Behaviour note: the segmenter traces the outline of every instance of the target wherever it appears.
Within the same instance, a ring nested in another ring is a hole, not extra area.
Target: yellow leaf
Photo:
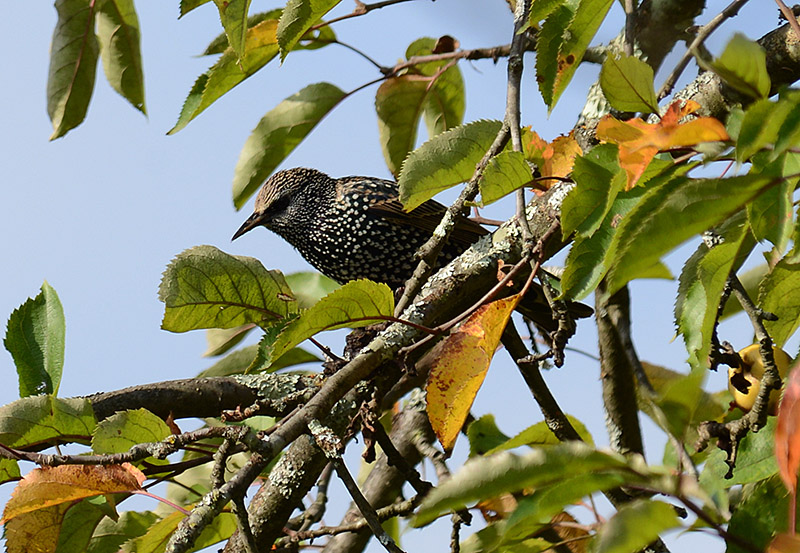
[[[603,118],[598,125],[596,135],[600,140],[617,144],[619,148],[619,161],[627,176],[626,190],[633,188],[657,152],[676,148],[693,146],[705,142],[722,141],[730,139],[722,123],[711,117],[699,117],[681,125],[679,120],[699,109],[699,104],[688,100],[681,109],[679,100],[671,104],[658,123],[649,124],[638,118],[627,121],[620,121],[609,115]]]
[[[518,294],[485,305],[476,310],[457,330],[437,345],[434,352],[434,358],[427,381],[427,411],[432,426],[445,451],[451,451],[476,395],[483,382],[490,363],[509,318],[521,298]]]
[[[526,159],[536,164],[543,177],[555,177],[566,178],[572,171],[575,158],[583,152],[572,134],[561,136],[549,143],[544,140],[534,131],[524,133],[523,142],[523,147]],[[543,180],[537,183],[537,187],[547,190],[559,181],[554,180]]]

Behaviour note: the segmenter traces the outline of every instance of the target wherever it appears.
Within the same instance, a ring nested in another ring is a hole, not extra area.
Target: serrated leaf
[[[212,67],[195,81],[185,101],[176,124],[167,134],[173,134],[181,130],[192,120],[219,98],[260,69],[278,55],[278,48],[276,35],[277,21],[273,19],[264,21],[247,30],[245,45],[244,56],[240,59],[232,49],[228,49]]]
[[[691,179],[680,177],[648,191],[637,206],[621,223],[614,239],[619,246],[615,260],[607,275],[608,293],[613,294],[633,278],[663,276],[664,272],[659,266],[661,256],[692,236],[717,225],[770,187],[779,183],[775,178],[757,175],[745,175],[726,179]]]
[[[758,550],[763,550],[769,543],[775,534],[787,530],[787,512],[789,505],[789,495],[779,476],[776,475],[743,488],[741,498],[732,514],[729,522],[728,531],[739,536],[746,536],[748,543]],[[728,548],[729,553],[743,553],[748,550],[731,543]]]
[[[566,31],[567,27],[574,17],[577,4],[576,0],[562,3],[552,10],[543,23],[537,35],[536,80],[545,103],[551,109],[555,103],[553,93],[558,71],[558,53],[563,40],[563,36]]]
[[[452,333],[435,346],[435,352],[426,384],[428,418],[436,435],[446,452],[451,452],[456,439],[468,415],[473,402],[482,384],[503,332],[514,309],[521,299],[518,294],[481,306]]]
[[[400,199],[406,211],[410,211],[433,197],[437,193],[472,178],[476,165],[490,147],[500,130],[502,122],[481,120],[451,129],[434,137],[409,154],[404,164],[398,180],[400,191]]]
[[[747,206],[748,219],[754,235],[759,241],[768,240],[775,246],[778,252],[784,252],[787,246],[793,229],[793,193],[799,178],[791,175],[800,175],[800,155],[792,153],[786,153],[765,166],[760,161],[760,155],[754,158],[752,171],[761,174],[769,174],[778,177],[790,177],[781,180],[779,184],[763,193]]]
[[[747,292],[748,296],[752,298],[758,297],[758,288],[760,283],[769,270],[769,266],[765,263],[752,268],[737,276]],[[719,321],[727,319],[733,315],[742,311],[741,305],[734,294],[728,300]]]
[[[483,207],[492,203],[512,192],[531,183],[533,179],[532,171],[522,152],[504,151],[491,159],[484,172],[479,183],[481,198],[479,205]]]
[[[22,448],[40,445],[57,443],[59,438],[63,436],[68,437],[68,442],[88,443],[96,423],[90,401],[86,399],[60,399],[47,395],[39,395],[20,399],[0,408],[0,443],[12,448]]]
[[[157,553],[163,551],[166,544],[186,515],[176,510],[150,526],[146,533],[127,543],[125,547],[138,553]],[[230,512],[222,512],[213,519],[202,531],[193,545],[193,550],[198,551],[222,541],[230,537],[236,529],[236,517]]]
[[[285,276],[287,282],[292,290],[300,308],[306,309],[311,307],[324,297],[341,287],[339,283],[328,277],[320,273],[311,271],[292,273]]]
[[[233,183],[233,200],[235,208],[239,210],[275,169],[332,109],[346,96],[344,92],[332,84],[322,82],[309,85],[280,103],[262,118],[245,143],[236,165]]]
[[[728,43],[721,56],[709,64],[711,69],[731,86],[741,92],[753,98],[766,98],[769,94],[771,84],[766,65],[766,55],[764,49],[757,43],[749,39],[741,33],[736,33]]]
[[[556,71],[550,96],[550,100],[546,102],[550,112],[569,83],[582,59],[586,49],[605,18],[613,0],[580,0],[574,15],[559,37],[558,44],[558,53],[555,61]],[[545,24],[550,21],[549,17]]]
[[[749,106],[744,115],[737,139],[736,148],[736,158],[738,163],[743,163],[748,160],[761,149],[770,144],[775,144],[778,140],[780,131],[792,134],[793,129],[784,129],[783,124],[796,105],[792,102],[784,100],[775,102],[763,98]]]
[[[621,455],[601,452],[581,442],[568,442],[559,445],[539,448],[527,454],[519,456],[505,452],[485,457],[475,457],[467,461],[452,477],[435,488],[423,501],[412,525],[418,527],[432,521],[441,513],[460,508],[486,497],[493,497],[527,488],[541,489],[558,483],[568,476],[587,473],[616,473],[627,474],[631,482],[641,482],[642,478],[629,468],[628,463]]]
[[[707,243],[702,243],[684,266],[680,276],[678,295],[675,308],[675,320],[679,333],[683,336],[689,356],[689,363],[694,368],[707,367],[712,335],[717,319],[717,314],[720,300],[730,274],[737,271],[755,245],[755,241],[750,233],[744,209],[726,221],[716,233],[720,238],[721,242],[709,249]]]
[[[531,6],[529,16],[529,26],[534,26],[547,17],[561,5],[565,3],[566,0],[536,0]]]
[[[521,431],[513,437],[497,445],[486,453],[491,454],[523,446],[554,445],[561,443],[552,432],[545,421],[541,421]],[[582,441],[590,445],[594,445],[593,438],[583,423],[578,419],[571,415],[565,415],[577,432]]]
[[[700,478],[700,485],[709,488],[720,487],[727,489],[733,486],[746,484],[760,481],[777,474],[778,468],[775,456],[774,442],[776,425],[777,421],[775,417],[768,417],[766,426],[756,433],[748,433],[740,442],[737,452],[736,466],[730,478],[725,478],[731,467],[726,463],[727,455],[723,450],[714,450],[705,461]]]
[[[47,89],[47,110],[54,129],[51,140],[61,137],[81,123],[85,117],[92,94],[95,80],[99,48],[97,39],[94,33],[95,21],[95,4],[86,0],[56,0],[55,5],[58,16],[52,39]]]
[[[158,442],[171,435],[170,429],[162,419],[144,408],[134,410],[120,411],[98,423],[92,435],[92,450],[98,454],[109,454],[124,453],[136,444]]]
[[[639,499],[623,505],[612,518],[598,529],[594,551],[598,553],[635,553],[643,549],[657,538],[664,531],[681,526],[675,509],[672,505],[656,500]]]
[[[800,324],[800,263],[793,263],[785,258],[780,260],[764,278],[759,286],[758,306],[764,310],[774,314],[779,318],[775,321],[764,320],[764,324],[776,347],[782,347]]]
[[[268,326],[279,322],[298,310],[290,289],[279,271],[267,271],[256,258],[229,255],[212,246],[197,246],[180,253],[165,270],[159,290],[159,299],[165,303],[165,312],[161,327],[174,333],[203,328],[230,328],[250,323]]]
[[[565,269],[562,279],[562,297],[578,300],[584,298],[592,292],[610,267],[618,246],[613,239],[618,229],[619,224],[637,204],[646,191],[642,188],[636,188],[630,191],[619,193],[602,223],[591,237],[578,236],[573,244],[567,257]]]
[[[277,39],[280,46],[281,61],[283,61],[303,35],[329,11],[342,0],[289,0],[279,21],[277,29]]]
[[[213,0],[218,9],[221,23],[227,36],[231,48],[240,60],[244,55],[247,30],[247,23],[250,0]]]
[[[394,297],[390,287],[364,279],[349,282],[327,295],[310,308],[301,312],[280,330],[267,333],[259,345],[259,356],[250,368],[257,370],[270,365],[288,351],[319,332],[347,327],[356,328],[386,320],[394,315]]]
[[[562,208],[562,234],[566,237],[571,236],[576,230],[580,236],[590,237],[600,227],[618,194],[625,188],[625,176],[617,161],[617,146],[610,144],[603,144],[597,146],[582,156],[576,158],[572,176],[576,184],[564,200]]]
[[[658,104],[653,83],[654,76],[652,67],[643,61],[633,56],[624,55],[619,56],[609,53],[603,63],[600,75],[600,85],[607,100],[616,110],[631,112],[658,113]]]
[[[29,299],[11,314],[7,324],[4,346],[11,354],[18,372],[20,397],[42,394],[57,394],[62,375],[65,345],[65,321],[62,305],[55,290],[45,281],[42,286],[41,291],[35,298]]]
[[[145,114],[144,76],[141,55],[139,23],[133,0],[106,0],[99,3],[96,19],[97,37],[106,78],[112,88],[125,98],[137,109]]]

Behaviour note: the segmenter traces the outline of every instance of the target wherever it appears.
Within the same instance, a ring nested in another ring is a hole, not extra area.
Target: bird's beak
[[[233,241],[251,230],[256,227],[261,225],[264,220],[264,214],[256,212],[251,215],[241,226],[235,233],[232,238]]]

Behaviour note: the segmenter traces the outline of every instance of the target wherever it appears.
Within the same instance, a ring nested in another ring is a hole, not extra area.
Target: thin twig
[[[708,23],[698,30],[694,40],[688,47],[686,52],[662,85],[657,97],[660,100],[669,95],[672,91],[678,79],[694,55],[695,50],[726,20],[737,15],[739,10],[746,4],[748,0],[735,0]]]
[[[624,47],[624,53],[628,56],[632,56],[634,53],[635,37],[635,20],[636,0],[624,0],[625,24]]]
[[[244,502],[244,498],[240,496],[232,499],[232,509],[237,521],[237,526],[244,539],[245,553],[257,553],[258,549],[250,524],[248,513]]]
[[[356,7],[353,12],[312,26],[310,30],[315,30],[332,24],[341,21],[364,15],[371,11],[392,5],[407,2],[413,0],[385,0],[369,4],[365,4],[359,1],[361,0],[356,0]]]
[[[800,26],[794,13],[782,0],[775,0],[783,16],[789,23],[793,30],[795,34],[797,39],[800,40]]]

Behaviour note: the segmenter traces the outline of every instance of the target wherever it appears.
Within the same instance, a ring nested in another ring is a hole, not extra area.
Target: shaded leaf
[[[235,53],[237,57],[241,59],[244,55],[246,35],[248,27],[247,23],[250,0],[213,0],[219,11],[220,20],[227,36],[228,42]]]
[[[13,312],[9,318],[3,344],[11,354],[18,372],[20,397],[42,394],[57,394],[63,371],[65,344],[65,322],[62,304],[55,290],[45,281],[41,287],[41,291],[34,299],[29,299]]]
[[[198,374],[198,378],[210,377],[227,376],[238,374],[244,374],[256,361],[259,351],[259,345],[255,344],[231,353],[207,369]],[[285,353],[269,365],[258,368],[249,372],[274,372],[283,368],[309,363],[323,362],[319,357],[296,346]]]
[[[5,523],[6,553],[30,553],[32,544],[36,544],[37,553],[53,553],[58,543],[59,533],[64,518],[69,509],[74,506],[70,503],[62,503],[32,512],[23,514]]]
[[[574,17],[578,2],[577,0],[569,0],[558,4],[549,14],[546,18],[537,34],[536,57],[536,80],[543,99],[550,109],[555,104],[553,92],[559,68],[558,63],[558,53],[564,39],[564,35],[568,26]]]
[[[404,164],[398,180],[400,191],[400,199],[406,211],[412,210],[431,198],[439,192],[471,178],[477,164],[492,144],[501,128],[502,122],[482,120],[457,127],[436,136],[409,154]]]
[[[321,299],[340,287],[341,285],[332,279],[320,273],[311,271],[299,272],[285,275],[286,280],[292,290],[300,308],[305,309],[311,307]]]
[[[776,179],[765,176],[751,174],[727,179],[689,179],[681,177],[648,191],[636,207],[622,222],[614,238],[618,248],[614,264],[607,273],[608,293],[612,294],[629,281],[635,278],[665,276],[665,270],[659,261],[660,257],[693,235],[713,227],[740,209],[759,194],[778,183]]]
[[[710,68],[731,86],[737,90],[753,98],[764,98],[769,95],[770,87],[770,80],[766,65],[766,55],[764,49],[757,43],[749,39],[741,33],[735,33],[720,57],[709,64]]]
[[[217,62],[205,73],[196,80],[185,101],[176,124],[167,134],[173,134],[181,130],[192,120],[219,98],[253,74],[277,56],[278,50],[276,35],[277,21],[272,19],[262,22],[247,30],[244,56],[240,59],[232,49],[226,50]]]
[[[606,98],[613,108],[622,111],[631,112],[658,113],[658,105],[653,82],[654,74],[651,66],[634,56],[623,55],[619,56],[609,53],[603,63],[600,75],[600,84]]]
[[[787,132],[782,126],[790,113],[797,105],[793,102],[785,101],[773,102],[767,99],[762,99],[750,105],[744,113],[740,129],[737,137],[735,155],[738,163],[743,163],[748,160],[761,149],[778,141],[780,132]],[[793,132],[789,132],[790,137]]]
[[[789,502],[788,494],[779,476],[775,476],[744,487],[741,498],[732,514],[727,530],[737,536],[746,536],[746,540],[758,550],[763,550],[769,543],[775,534],[787,530],[787,510]],[[732,542],[728,544],[728,553],[743,553],[751,550],[743,548]]]
[[[47,88],[47,110],[54,129],[51,140],[61,137],[81,123],[85,117],[94,87],[99,48],[97,39],[94,33],[95,21],[94,3],[87,0],[56,0],[55,5],[58,17],[52,38]]]
[[[259,346],[259,356],[250,367],[257,370],[272,364],[275,359],[279,359],[283,354],[319,332],[347,327],[356,328],[382,321],[393,316],[394,306],[394,297],[390,287],[364,279],[349,282],[327,295],[310,308],[303,311],[286,325],[266,334]]]
[[[760,283],[769,270],[769,266],[765,263],[748,270],[741,274],[737,275],[740,281],[746,290],[749,297],[753,298],[758,296],[758,288]],[[742,311],[741,305],[735,295],[731,295],[726,304],[719,321],[724,320],[737,313]]]
[[[95,497],[79,501],[67,509],[59,526],[54,529],[57,537],[57,543],[55,549],[55,553],[78,551],[85,552],[89,551],[88,545],[97,526],[103,518],[117,517],[119,516],[111,507],[107,513],[91,500],[99,497]],[[58,506],[49,509],[58,512]],[[24,521],[30,515],[21,517]],[[45,532],[54,528],[48,527]],[[35,514],[36,519],[41,518]]]
[[[777,424],[775,431],[775,452],[780,476],[790,493],[796,493],[798,472],[800,468],[800,374],[796,364],[785,383],[785,389],[778,413]]]
[[[748,218],[755,237],[760,241],[767,240],[773,243],[780,253],[786,250],[793,228],[793,193],[800,174],[800,155],[793,153],[787,153],[765,165],[761,163],[763,155],[757,155],[753,160],[753,172],[788,178],[783,178],[778,185],[766,191],[747,206]]]
[[[185,15],[196,8],[204,4],[211,2],[211,0],[180,0],[179,13],[179,18]]]
[[[719,303],[730,273],[737,271],[754,247],[756,242],[749,230],[747,222],[746,212],[743,210],[727,220],[715,233],[719,238],[719,243],[710,248],[706,242],[701,243],[696,251],[685,264],[680,276],[678,294],[675,307],[675,321],[679,332],[683,337],[689,356],[689,364],[695,368],[708,366],[708,357],[711,347],[711,338],[716,322]]]
[[[27,397],[13,402],[0,408],[0,443],[12,448],[31,448],[40,445],[57,443],[59,438],[63,436],[70,442],[88,443],[96,423],[90,401],[86,399],[61,399],[46,395]]]
[[[343,91],[330,83],[316,83],[307,86],[295,94],[285,99],[263,117],[245,142],[236,165],[233,183],[233,202],[238,211],[263,182],[311,131],[346,95]]]
[[[764,324],[769,334],[777,347],[782,347],[795,331],[800,324],[800,263],[793,263],[785,258],[780,260],[764,278],[759,287],[758,305],[766,311],[774,314],[779,318],[774,321],[765,320]]]
[[[508,194],[532,182],[533,176],[531,169],[522,152],[505,151],[492,158],[483,173],[479,185],[481,197],[480,207],[486,206],[498,200]]]
[[[509,318],[521,298],[518,294],[482,306],[470,315],[456,330],[435,346],[435,352],[426,385],[428,415],[432,428],[446,452],[451,451],[477,394],[482,384]]]
[[[127,511],[120,514],[119,519],[115,521],[107,517],[100,520],[86,553],[116,553],[123,544],[145,533],[149,527],[155,523],[158,518],[154,512],[143,512]]]
[[[140,536],[128,543],[126,547],[138,553],[155,553],[163,551],[166,544],[186,515],[176,510],[150,526],[145,534]],[[229,512],[223,512],[218,515],[203,530],[193,545],[193,550],[200,550],[215,544],[230,537],[236,529],[236,516]]]
[[[672,505],[660,501],[643,499],[633,501],[622,506],[612,518],[598,529],[594,551],[598,553],[635,553],[643,549],[657,538],[663,531],[681,526],[675,510]]]
[[[141,55],[139,23],[133,0],[106,0],[99,3],[96,19],[97,37],[106,78],[112,88],[125,98],[137,109],[145,114],[144,76]]]
[[[0,484],[20,479],[21,474],[17,460],[2,458],[0,461]]]
[[[205,357],[211,357],[220,355],[225,353],[240,343],[252,329],[258,327],[253,323],[248,323],[243,325],[227,329],[210,329],[206,330],[206,337],[207,349],[202,355]]]
[[[277,39],[280,46],[281,60],[283,61],[303,35],[329,11],[342,0],[288,0],[280,19],[277,29]]]
[[[165,303],[165,312],[161,327],[174,333],[203,328],[231,328],[247,323],[254,323],[268,326],[278,322],[298,310],[290,289],[279,271],[267,271],[256,258],[229,255],[212,246],[196,246],[181,253],[170,263],[164,273],[159,290],[159,299]]]
[[[730,468],[726,462],[727,454],[719,449],[712,451],[706,460],[700,478],[700,484],[708,489],[718,488],[727,489],[733,486],[758,482],[776,474],[778,470],[775,453],[776,426],[777,422],[776,417],[769,417],[764,428],[756,433],[748,433],[740,442],[737,454],[736,465],[731,478],[725,478]]]
[[[488,452],[490,454],[523,446],[554,445],[561,443],[552,432],[545,421],[541,421],[521,431],[513,437],[497,445]],[[571,415],[566,415],[568,420],[576,430],[582,441],[590,445],[594,445],[593,438],[583,423],[578,419]]]
[[[494,415],[490,414],[486,414],[470,423],[466,431],[470,446],[470,457],[478,455],[484,455],[496,447],[510,439],[497,426]]]

